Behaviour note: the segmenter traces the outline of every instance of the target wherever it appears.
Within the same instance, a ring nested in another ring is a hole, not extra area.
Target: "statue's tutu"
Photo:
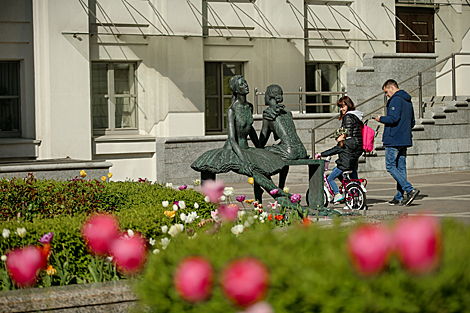
[[[250,174],[243,171],[243,163],[238,156],[232,149],[221,148],[219,149],[209,150],[204,153],[195,161],[190,165],[195,170],[201,172],[209,172],[217,174],[231,171],[248,176]],[[264,149],[252,148],[247,149],[241,149],[243,155],[247,163],[251,165],[252,170],[268,177],[279,173],[286,163],[278,156]]]

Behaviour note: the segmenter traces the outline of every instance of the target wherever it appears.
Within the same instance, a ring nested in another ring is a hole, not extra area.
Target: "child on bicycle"
[[[358,149],[358,142],[349,136],[349,132],[347,128],[341,127],[334,132],[334,137],[338,143],[336,146],[323,152],[320,154],[316,154],[314,158],[325,157],[330,156],[338,154],[338,158],[336,161],[337,166],[335,167],[327,178],[335,195],[333,202],[339,202],[345,199],[339,192],[339,189],[333,179],[339,178],[341,180],[343,171],[354,171],[357,167],[358,161],[358,157],[356,152]]]

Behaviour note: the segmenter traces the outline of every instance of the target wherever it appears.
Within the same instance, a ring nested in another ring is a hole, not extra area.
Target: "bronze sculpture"
[[[249,92],[249,87],[244,77],[240,75],[236,75],[230,79],[229,84],[232,91],[232,103],[227,112],[227,126],[228,138],[223,148],[206,151],[195,161],[190,166],[195,170],[201,172],[202,179],[215,179],[216,174],[231,171],[254,178],[255,184],[255,196],[257,200],[261,201],[262,190],[258,187],[262,187],[268,192],[277,188],[270,177],[280,172],[284,168],[285,164],[281,157],[267,150],[261,148],[256,132],[253,127],[253,105],[246,100],[246,96]],[[248,136],[249,136],[256,148],[249,147],[248,142]],[[288,196],[282,190],[275,197]]]
[[[297,134],[291,111],[285,110],[285,106],[282,104],[283,100],[283,90],[279,85],[273,84],[267,87],[265,94],[265,104],[269,106],[263,113],[263,121],[260,136],[260,141],[261,147],[278,155],[284,160],[295,160],[308,158],[307,152],[303,144]],[[284,188],[287,175],[290,167],[286,165],[280,173],[279,188]],[[271,134],[272,133],[275,140],[280,140],[279,143],[269,146],[265,146]]]
[[[315,190],[309,196],[311,207],[330,215],[322,206],[323,200],[323,174],[324,160],[309,159],[305,149],[296,132],[291,113],[285,110],[282,104],[282,88],[276,85],[271,85],[266,93],[266,101],[270,106],[263,115],[263,128],[260,142],[253,126],[253,106],[246,99],[249,89],[246,81],[242,75],[236,75],[230,79],[229,84],[232,91],[232,103],[227,112],[227,127],[228,137],[223,148],[206,151],[191,164],[191,168],[200,172],[202,180],[215,179],[217,174],[232,171],[239,174],[254,178],[254,189],[255,197],[258,201],[262,200],[263,189],[269,192],[278,189],[277,193],[270,194],[283,207],[300,211],[301,215],[306,216],[309,211],[305,207],[292,203],[290,194],[285,193],[282,189],[287,173],[289,165],[308,165],[309,184],[310,190]],[[281,139],[280,143],[263,149],[272,131],[276,139]],[[282,174],[280,180],[282,187],[278,188],[270,177],[278,173]],[[255,148],[249,147],[248,142],[248,135],[254,144]]]

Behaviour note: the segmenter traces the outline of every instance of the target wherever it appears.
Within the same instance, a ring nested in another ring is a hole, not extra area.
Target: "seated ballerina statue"
[[[265,149],[279,156],[284,160],[291,160],[304,159],[308,158],[307,152],[296,131],[295,125],[290,111],[285,110],[285,106],[282,104],[283,100],[283,90],[279,85],[273,84],[267,87],[265,94],[265,104],[269,106],[263,113],[263,120],[262,127],[259,139],[261,147],[265,147]],[[290,168],[286,165],[280,173],[279,185],[280,189],[284,187],[286,178]],[[270,146],[265,146],[271,134],[272,132],[275,140],[280,142]]]
[[[230,79],[229,84],[232,91],[232,103],[227,112],[227,130],[228,136],[227,140],[222,148],[207,151],[200,156],[191,164],[191,168],[197,171],[201,172],[201,177],[203,181],[207,179],[215,179],[215,174],[224,173],[231,171],[254,178],[255,196],[257,201],[261,201],[262,192],[261,187],[268,192],[275,189],[279,189],[273,182],[270,177],[280,172],[284,168],[285,163],[279,155],[275,154],[268,150],[261,148],[256,132],[253,127],[253,105],[247,101],[246,97],[249,92],[248,85],[244,77],[240,75],[236,75]],[[278,193],[272,196],[281,203],[290,203],[287,197],[290,196],[281,190]],[[248,136],[249,136],[256,148],[249,147],[248,142]]]

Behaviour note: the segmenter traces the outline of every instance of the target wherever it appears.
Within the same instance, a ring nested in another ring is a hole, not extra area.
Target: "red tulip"
[[[182,260],[175,271],[173,281],[176,289],[181,298],[192,303],[200,302],[208,300],[211,296],[211,291],[213,286],[214,272],[210,262],[204,258],[199,256],[191,256]]]
[[[237,219],[239,210],[239,208],[237,204],[231,204],[227,205],[220,205],[218,209],[218,214],[223,221],[233,222]]]
[[[127,274],[134,274],[138,272],[142,269],[145,264],[147,255],[147,248],[146,241],[138,234],[134,234],[134,236],[130,238],[127,236],[123,236],[116,239],[111,242],[109,251],[111,256],[113,256],[113,262],[115,262],[119,270]]]
[[[40,249],[36,247],[31,246],[21,249],[16,249],[11,252],[7,254],[6,267],[13,281],[18,285],[22,287],[31,286],[35,285],[38,275],[40,271],[43,267],[43,257]]]
[[[353,265],[358,272],[364,275],[374,275],[382,271],[386,266],[392,251],[392,244],[390,232],[384,228],[368,225],[362,226],[352,232],[349,236],[347,243],[348,249]]]
[[[269,285],[269,272],[265,265],[257,259],[250,257],[245,257],[231,262],[223,271],[221,277],[221,286],[224,293],[235,305],[242,307],[247,307],[263,299],[267,292]]]
[[[50,249],[50,245],[49,243],[44,243],[41,249],[42,261],[42,268],[46,268],[47,267],[47,263],[49,259],[51,253]]]
[[[92,216],[84,225],[82,229],[82,234],[88,246],[92,253],[100,255],[108,254],[110,243],[114,240],[119,236],[118,230],[119,226],[117,219],[110,215],[106,215],[102,214]]]
[[[217,181],[211,180],[207,180],[203,182],[202,186],[202,190],[205,195],[208,196],[210,202],[214,203],[218,203],[220,198],[223,194],[223,193],[225,186],[223,182],[224,181],[216,180]]]
[[[439,222],[437,218],[426,216],[418,216],[405,219],[400,219],[397,223],[394,234],[396,242],[396,252],[403,266],[411,272],[419,274],[426,273],[436,268],[439,263],[441,255],[441,231]]]

